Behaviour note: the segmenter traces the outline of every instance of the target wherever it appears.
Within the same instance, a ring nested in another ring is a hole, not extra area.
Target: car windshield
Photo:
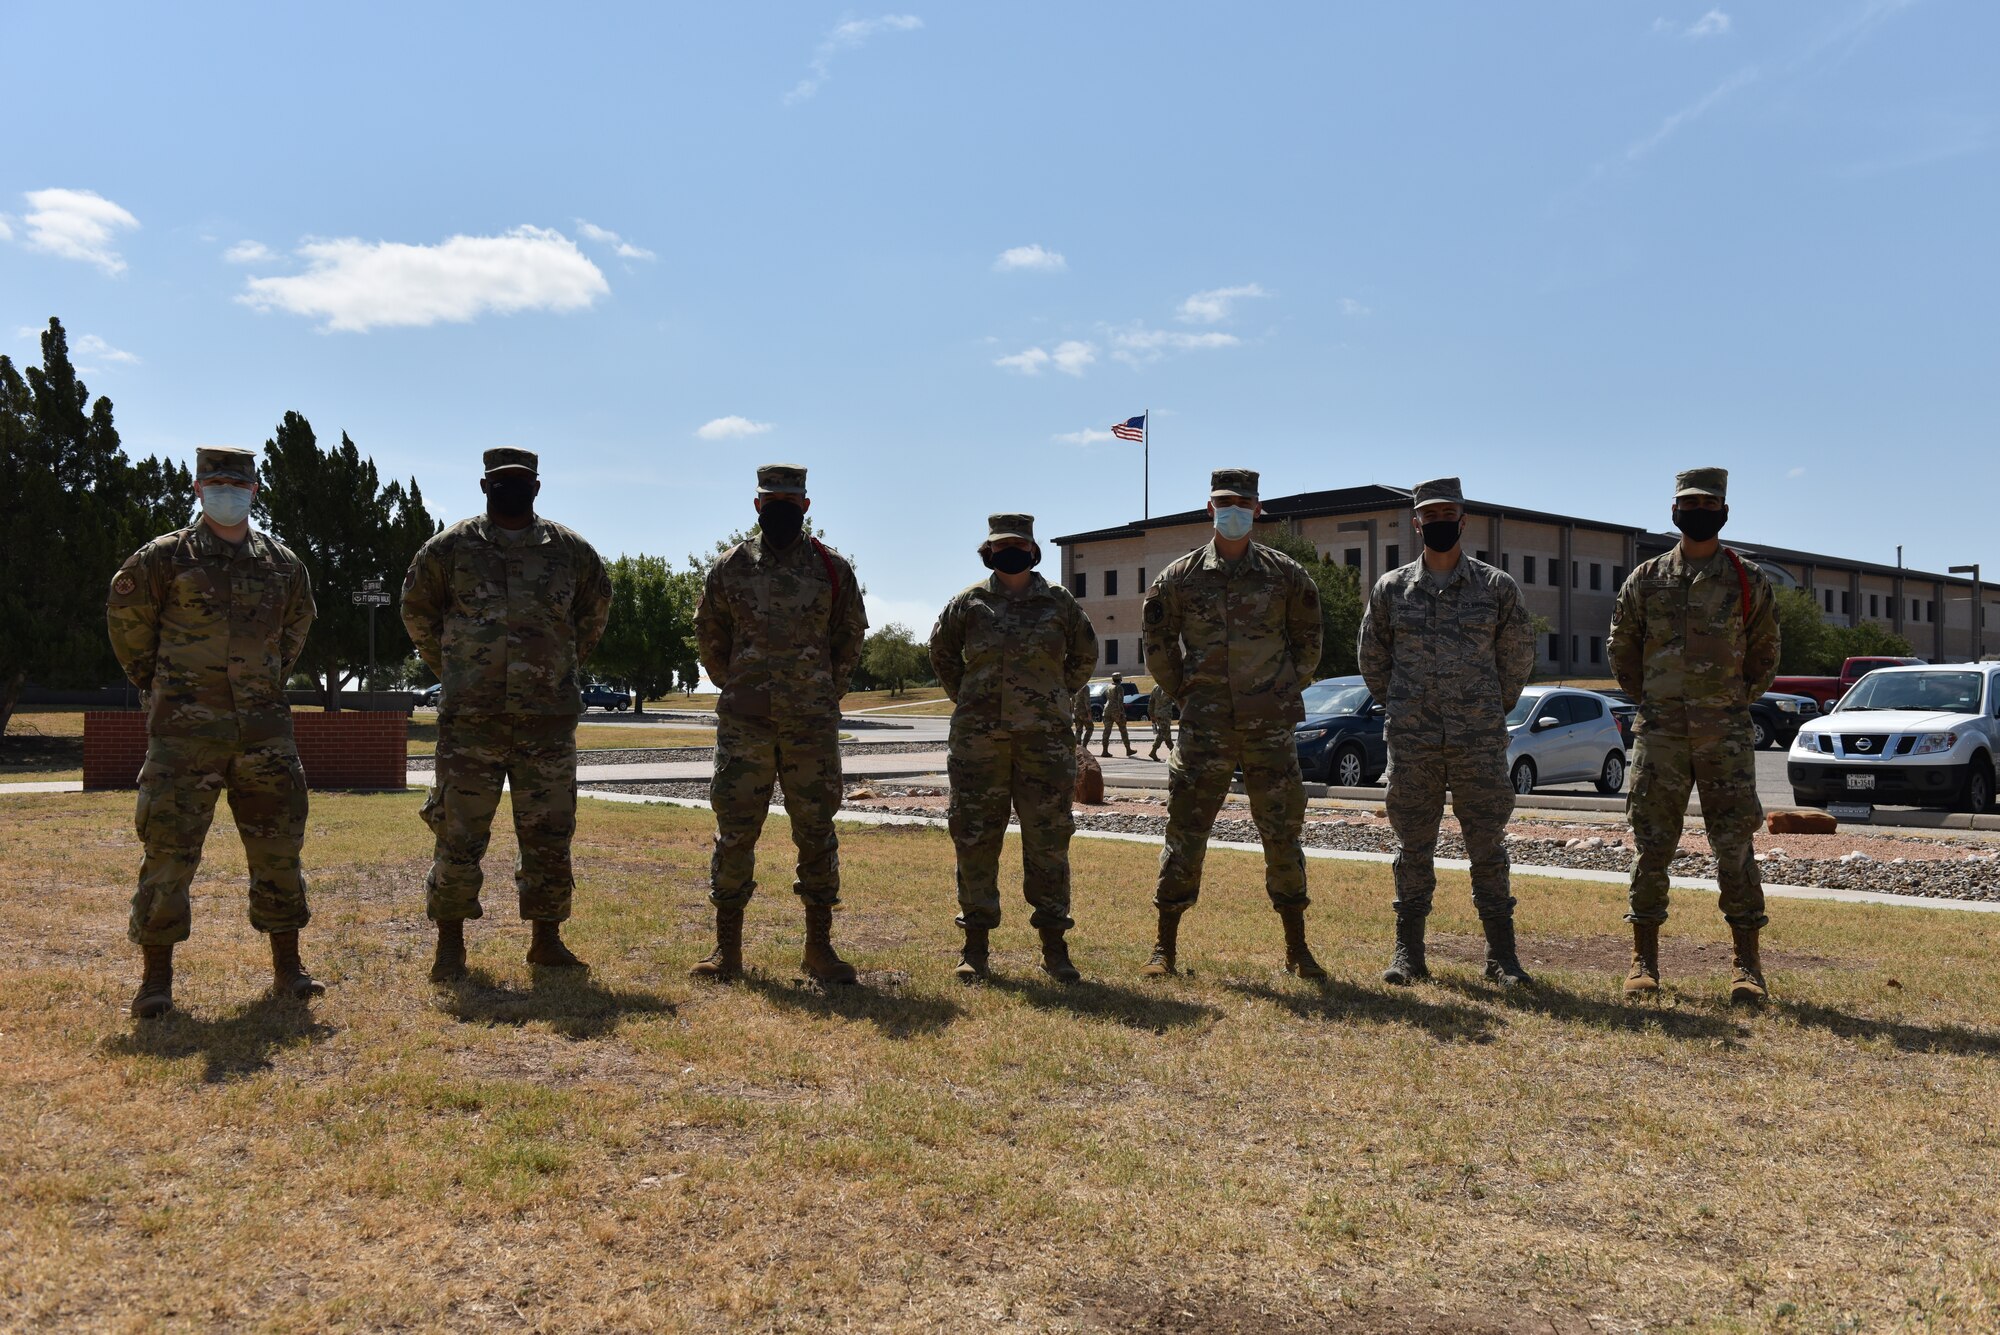
[[[1330,683],[1314,683],[1301,694],[1307,715],[1330,715],[1349,716],[1359,714],[1369,702],[1369,692],[1364,685]]]
[[[1839,712],[1894,710],[1959,713],[1980,713],[1981,675],[1973,672],[1887,672],[1877,671],[1862,679],[1840,703]]]
[[[1542,697],[1538,695],[1530,695],[1524,694],[1506,716],[1506,726],[1514,727],[1523,725],[1531,718]]]

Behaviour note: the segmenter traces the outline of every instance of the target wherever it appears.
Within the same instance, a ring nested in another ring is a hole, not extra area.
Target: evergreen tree
[[[666,696],[679,679],[691,679],[698,670],[694,633],[694,611],[702,580],[694,571],[675,572],[664,557],[622,556],[607,564],[613,591],[607,629],[588,666],[593,673],[622,679],[636,694],[635,711],[641,713],[646,699]]]

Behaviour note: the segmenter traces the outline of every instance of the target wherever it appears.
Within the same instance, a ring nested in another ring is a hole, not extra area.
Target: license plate
[[[1846,788],[1851,791],[1872,791],[1876,785],[1876,776],[1872,774],[1850,774],[1846,776]]]

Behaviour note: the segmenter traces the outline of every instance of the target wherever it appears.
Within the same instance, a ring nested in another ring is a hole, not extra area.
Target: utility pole
[[[1972,582],[1971,592],[1973,644],[1972,661],[1981,661],[1983,657],[1983,589],[1980,564],[1949,566],[1949,574],[1970,574]]]

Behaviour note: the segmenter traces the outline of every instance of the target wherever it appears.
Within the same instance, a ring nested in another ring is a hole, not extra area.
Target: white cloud
[[[755,421],[739,415],[728,415],[711,420],[697,429],[694,434],[702,439],[711,441],[742,438],[763,434],[773,430],[773,423]]]
[[[309,264],[306,273],[294,276],[250,278],[238,300],[249,306],[323,319],[323,329],[358,332],[385,326],[427,326],[441,321],[466,322],[485,314],[506,314],[529,310],[568,311],[587,308],[610,290],[602,273],[568,238],[553,230],[524,225],[499,236],[453,236],[433,246],[346,238],[306,242],[296,252]]]
[[[21,219],[27,229],[24,242],[29,248],[65,258],[91,262],[110,275],[122,272],[127,266],[112,244],[115,231],[139,228],[139,222],[129,211],[92,191],[54,188],[25,192],[31,210]]]
[[[1340,310],[1343,315],[1351,317],[1363,317],[1373,313],[1371,308],[1351,297],[1341,297],[1339,304]]]
[[[10,241],[13,235],[7,215],[0,215],[0,242]]]
[[[1169,352],[1183,352],[1238,346],[1241,341],[1236,335],[1217,331],[1190,333],[1184,331],[1151,329],[1141,325],[1115,332],[1111,337],[1113,358],[1132,366],[1158,361]]]
[[[1011,248],[1002,252],[997,258],[993,267],[999,271],[1025,270],[1038,271],[1061,271],[1066,269],[1066,259],[1061,253],[1046,249],[1037,243]]]
[[[1049,364],[1050,356],[1047,351],[1039,347],[1031,347],[1019,353],[995,359],[993,364],[998,367],[1019,372],[1026,375],[1037,375]]]
[[[1797,466],[1790,469],[1787,474],[1787,478],[1796,479],[1801,478],[1806,475],[1807,469],[1803,466]]]
[[[871,19],[848,19],[837,25],[818,45],[808,67],[808,73],[783,99],[788,106],[812,98],[830,78],[832,60],[838,53],[859,48],[877,33],[911,31],[924,27],[918,16],[904,14],[893,14]]]
[[[1097,346],[1087,341],[1069,340],[1056,345],[1053,352],[1038,346],[1028,348],[1019,353],[995,359],[993,364],[1001,368],[1033,376],[1052,366],[1058,371],[1080,378],[1086,369],[1097,360]]]
[[[1056,369],[1073,376],[1081,376],[1084,370],[1096,360],[1096,347],[1088,342],[1071,340],[1059,344],[1054,350],[1051,357]]]
[[[142,359],[132,353],[115,347],[96,334],[83,334],[70,343],[70,350],[80,369],[95,370],[101,364],[138,365]]]
[[[1250,284],[1214,289],[1195,293],[1183,301],[1178,311],[1178,318],[1187,322],[1214,323],[1227,319],[1232,312],[1233,303],[1240,298],[1261,298],[1269,295],[1259,284]]]
[[[1685,125],[1701,117],[1723,100],[1758,77],[1759,72],[1756,66],[1748,66],[1733,74],[1694,102],[1667,116],[1654,132],[1628,145],[1620,156],[1627,166],[1636,163],[1660,147]]]
[[[615,255],[623,259],[652,261],[657,258],[654,252],[631,243],[615,232],[601,227],[580,218],[576,220],[579,234],[587,240],[612,247]]]
[[[1718,8],[1709,10],[1684,31],[1684,36],[1696,39],[1724,35],[1731,31],[1732,23],[1730,16]]]
[[[261,264],[275,261],[278,257],[276,253],[260,242],[246,239],[231,246],[223,253],[223,259],[227,262],[237,264]]]
[[[1081,446],[1110,441],[1116,438],[1109,430],[1087,429],[1073,432],[1056,434],[1053,439],[1065,443]]]

